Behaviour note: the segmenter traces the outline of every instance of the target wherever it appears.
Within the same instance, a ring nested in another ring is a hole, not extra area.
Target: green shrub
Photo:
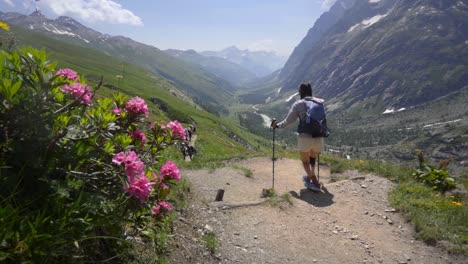
[[[148,109],[143,99],[127,97],[119,94],[111,98],[92,99],[100,84],[94,90],[86,84],[85,80],[69,69],[55,70],[57,63],[49,61],[45,52],[25,47],[19,52],[0,54],[0,246],[0,260],[6,263],[64,263],[110,261],[114,263],[125,262],[133,258],[131,251],[132,245],[129,241],[140,239],[149,243],[160,244],[167,231],[166,214],[171,208],[165,201],[172,188],[181,177],[175,164],[167,162],[162,166],[161,152],[178,140],[182,127],[174,121],[167,125],[147,122]]]
[[[450,176],[446,169],[451,160],[442,161],[439,167],[432,166],[427,164],[425,160],[424,155],[421,151],[418,151],[417,155],[419,163],[419,168],[413,173],[413,177],[414,177],[419,181],[425,184],[438,191],[444,192],[452,189],[456,188],[456,183],[454,178]]]

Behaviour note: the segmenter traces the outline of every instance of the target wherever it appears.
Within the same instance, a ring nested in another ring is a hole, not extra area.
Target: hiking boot
[[[318,183],[311,183],[311,187],[307,187],[310,188],[312,190],[317,191],[321,191],[321,185]]]
[[[302,175],[302,179],[304,183],[304,185],[305,187],[311,189],[315,189],[313,183],[311,183],[311,182],[307,180],[307,176],[305,174],[303,177]]]

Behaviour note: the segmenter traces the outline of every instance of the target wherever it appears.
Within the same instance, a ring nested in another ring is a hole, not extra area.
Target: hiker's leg
[[[314,179],[315,177],[314,173],[311,170],[309,155],[309,152],[300,152],[300,156],[302,163],[304,169],[307,175],[307,180],[310,181]]]
[[[310,150],[309,155],[309,160],[310,168],[312,175],[312,181],[314,184],[318,183],[318,180],[315,174],[315,169],[316,159],[317,153],[312,150]]]

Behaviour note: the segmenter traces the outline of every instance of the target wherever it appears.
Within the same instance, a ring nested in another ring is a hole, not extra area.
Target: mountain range
[[[296,48],[281,72],[280,77],[284,93],[291,90],[295,90],[302,81],[311,81],[316,92],[321,96],[336,102],[330,110],[341,109],[350,109],[365,102],[367,108],[378,108],[383,111],[387,108],[406,108],[430,102],[443,96],[468,87],[468,4],[464,1],[416,0],[412,1],[394,0],[338,0],[330,10],[321,16]]]
[[[268,51],[251,51],[247,49],[241,50],[235,46],[231,46],[220,51],[203,51],[199,53],[205,56],[223,58],[239,65],[253,73],[258,77],[263,77],[283,67],[286,60],[286,58],[278,55],[274,52]]]
[[[188,63],[194,64],[211,73],[221,78],[229,81],[233,85],[237,86],[247,81],[255,79],[256,75],[238,64],[224,58],[213,56],[208,56],[202,55],[194,50],[188,50],[186,51],[171,49],[165,51],[166,53],[174,57],[182,60]]]
[[[49,19],[37,11],[29,15],[24,15],[16,13],[0,13],[0,20],[25,28],[34,32],[40,33],[52,38],[99,51],[129,63],[138,65],[152,72],[169,80],[187,93],[194,97],[197,104],[214,113],[226,113],[227,110],[222,103],[232,97],[232,92],[236,90],[236,87],[227,81],[197,66],[175,58],[169,55],[155,47],[138,42],[123,36],[112,36],[98,32],[83,25],[78,22],[71,17],[61,16],[55,19]]]

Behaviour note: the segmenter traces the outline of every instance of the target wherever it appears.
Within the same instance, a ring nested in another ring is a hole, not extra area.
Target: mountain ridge
[[[237,86],[245,82],[256,78],[256,75],[252,72],[246,69],[240,65],[223,58],[214,56],[208,56],[202,55],[193,49],[184,51],[175,49],[169,49],[164,51],[168,54],[177,58],[185,61],[199,66],[209,72],[221,78],[229,81],[232,85]]]
[[[307,52],[300,54],[303,58],[299,65],[291,69],[286,68],[282,70],[292,72],[287,76],[282,75],[283,91],[289,91],[296,88],[303,80],[311,80],[316,92],[327,99],[340,97],[345,103],[338,108],[348,108],[363,100],[375,98],[377,102],[371,107],[377,107],[381,101],[385,107],[407,107],[431,101],[444,94],[461,88],[468,83],[467,65],[468,45],[463,45],[468,33],[461,26],[468,26],[468,20],[456,12],[468,13],[468,8],[462,5],[460,9],[453,9],[450,4],[445,3],[439,6],[439,2],[430,0],[412,1],[382,0],[376,3],[371,3],[366,0],[356,0],[355,4],[347,10],[341,19],[328,29],[321,39],[310,46]],[[446,74],[456,77],[448,80]],[[454,5],[460,8],[460,3]],[[432,67],[427,73],[428,66]],[[298,55],[294,53],[291,58]]]
[[[256,74],[257,77],[263,77],[283,67],[286,60],[284,57],[278,55],[272,51],[251,51],[247,49],[242,50],[233,45],[224,49],[220,51],[204,51],[198,52],[205,56],[210,56],[219,57],[230,61],[237,64],[246,69]]]
[[[9,23],[43,34],[56,39],[100,51],[106,54],[140,66],[169,80],[189,94],[193,95],[196,102],[208,111],[219,114],[228,112],[222,102],[231,97],[236,88],[227,81],[218,77],[195,65],[189,64],[184,61],[173,57],[153,46],[138,42],[124,36],[111,36],[107,34],[103,34],[85,26],[72,18],[63,16],[56,19],[48,19],[39,12],[36,12],[28,16],[12,12],[0,15],[0,19],[4,20]]]

